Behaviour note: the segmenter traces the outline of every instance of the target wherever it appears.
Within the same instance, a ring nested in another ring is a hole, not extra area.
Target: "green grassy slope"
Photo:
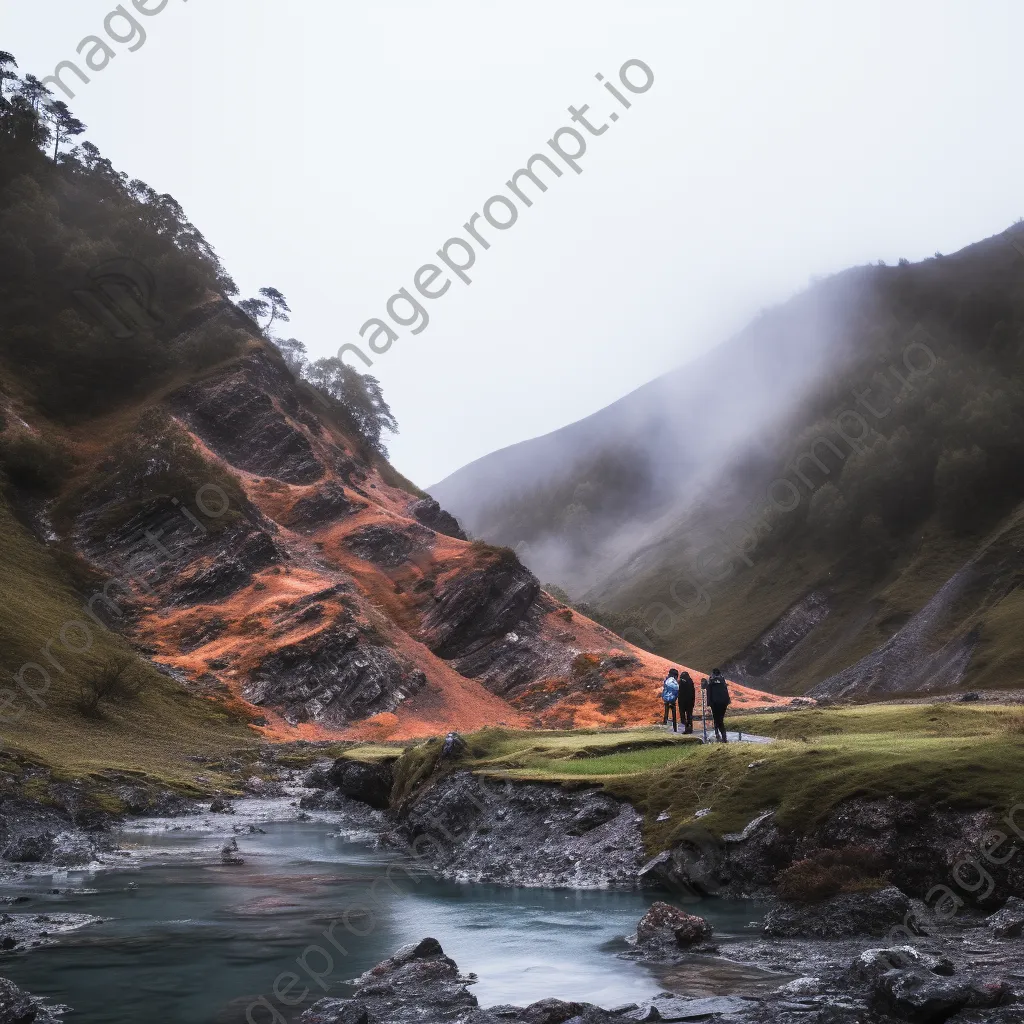
[[[82,779],[103,771],[136,772],[175,788],[196,789],[196,774],[205,775],[213,786],[228,779],[197,765],[194,759],[215,760],[234,750],[254,749],[254,735],[243,720],[213,701],[196,697],[131,653],[121,638],[99,627],[83,613],[83,602],[54,558],[18,523],[5,503],[0,501],[0,591],[4,596],[0,625],[0,655],[5,675],[0,693],[4,706],[0,735],[5,753],[26,762],[52,768],[61,778]],[[80,685],[112,657],[129,658],[131,679],[141,689],[135,698],[102,704],[98,716],[87,715],[79,708]],[[45,679],[36,669],[21,673],[24,689],[14,679],[29,662],[49,669]],[[69,654],[60,641],[61,631],[82,654]],[[69,623],[85,623],[89,632]],[[47,651],[63,672],[47,659]]]

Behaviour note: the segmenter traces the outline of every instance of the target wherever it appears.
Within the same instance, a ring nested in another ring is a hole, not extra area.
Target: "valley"
[[[1023,224],[947,255],[860,265],[815,280],[726,340],[585,418],[477,459],[426,490],[404,476],[387,448],[400,427],[378,379],[281,331],[293,309],[276,286],[246,297],[176,198],[116,169],[41,81],[0,50],[0,937],[0,1024],[128,1024],[615,1024],[627,1021],[718,1021],[724,1024],[1009,1024],[1023,1020],[1024,660],[1018,605],[1024,558]],[[547,145],[578,173],[584,137],[563,127]],[[674,687],[691,675],[695,727],[675,729]],[[474,252],[455,237],[438,255],[466,283]],[[619,75],[630,93],[647,92],[651,69],[633,57]],[[430,317],[416,300],[412,320],[394,311],[405,289],[386,304],[394,322],[420,334]],[[383,320],[369,320],[382,353],[397,336]],[[556,145],[566,134],[580,140],[576,157]]]

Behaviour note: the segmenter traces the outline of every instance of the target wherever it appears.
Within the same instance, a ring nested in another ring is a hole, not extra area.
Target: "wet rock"
[[[894,970],[910,970],[927,971],[936,975],[949,976],[955,973],[954,965],[948,957],[936,956],[912,946],[905,945],[864,950],[851,965],[849,973],[852,979],[862,982],[877,983],[882,976]]]
[[[254,796],[262,798],[282,797],[288,792],[280,782],[273,780],[267,780],[253,775],[244,782],[244,789]]]
[[[21,913],[0,915],[0,940],[7,949],[25,950],[53,944],[63,935],[102,921],[100,917],[87,914],[54,912],[43,914]]]
[[[709,923],[701,917],[689,914],[664,902],[656,901],[639,922],[637,928],[637,941],[643,945],[660,944],[670,942],[683,948],[705,941],[711,937],[712,929]]]
[[[436,500],[428,497],[411,504],[407,510],[412,516],[425,526],[437,532],[464,541],[468,539],[454,516],[444,510]]]
[[[1024,934],[1024,899],[1017,897],[1010,897],[1002,909],[986,919],[986,925],[997,938],[1016,938]]]
[[[810,997],[818,995],[825,989],[821,979],[811,976],[803,976],[781,986],[777,989],[775,995],[787,999],[791,998]]]
[[[50,862],[58,866],[65,867],[82,866],[90,863],[96,859],[96,852],[94,844],[86,835],[78,832],[65,832],[60,834],[54,839],[49,858]]]
[[[632,806],[595,789],[569,792],[559,786],[537,783],[515,783],[481,778],[464,771],[455,771],[424,787],[398,809],[400,826],[419,857],[425,858],[441,876],[461,881],[488,881],[506,885],[591,888],[634,883],[642,861],[641,818]],[[616,812],[606,822],[580,835],[572,835],[571,823],[581,814],[608,816],[609,811]]]
[[[657,855],[643,865],[638,877],[641,886],[659,888],[691,898],[715,895],[729,883],[729,867],[725,855],[725,847],[722,841],[696,824],[687,829],[672,848]]]
[[[216,796],[212,801],[209,807],[209,811],[213,813],[230,814],[234,814],[235,810],[230,801],[222,796]]]
[[[1010,987],[1004,982],[986,983],[940,976],[918,969],[888,971],[876,982],[875,997],[878,1007],[911,1024],[928,1024],[945,1021],[965,1008],[980,1009],[996,1007],[1009,1002],[1012,997]]]
[[[522,1011],[519,1019],[527,1024],[562,1024],[583,1014],[591,1008],[591,1004],[573,1002],[552,998],[547,998],[532,1003]]]
[[[306,773],[303,779],[303,785],[308,788],[323,789],[327,789],[332,785],[329,780],[329,776],[335,762],[331,760],[323,760],[313,765]]]
[[[54,833],[45,831],[43,832],[34,832],[14,837],[3,850],[3,859],[17,863],[39,863],[49,861],[55,839]]]
[[[328,776],[329,783],[338,789],[342,795],[380,809],[388,808],[394,779],[393,762],[388,761],[363,762],[343,757],[336,760]]]
[[[606,823],[616,817],[620,809],[614,805],[591,804],[580,809],[570,822],[568,828],[568,834],[575,836],[580,836]]]
[[[12,982],[5,978],[0,978],[0,1024],[32,1024],[38,1019],[36,1005],[32,998]]]
[[[478,1002],[466,986],[468,979],[462,977],[455,962],[445,955],[436,939],[428,938],[401,948],[394,955],[355,980],[356,990],[351,1001],[365,1007],[371,1020],[378,1024],[397,1024],[409,1021],[466,1021]],[[333,1024],[340,1018],[328,1019]],[[354,1012],[346,1007],[342,1012]]]
[[[1009,1006],[980,1010],[963,1010],[953,1020],[953,1024],[1024,1024],[1024,1006]]]
[[[668,1021],[674,1022],[733,1019],[733,1015],[758,1005],[752,1001],[732,996],[717,996],[698,998],[683,998],[664,995],[656,997],[639,1012],[649,1008],[656,1015],[647,1017],[630,1014],[626,1018]]]
[[[68,1007],[57,1005],[47,1005],[43,999],[31,996],[8,979],[0,977],[0,1024],[60,1024],[61,1017]]]
[[[434,536],[433,532],[418,526],[399,527],[381,523],[375,523],[361,528],[346,538],[345,545],[360,558],[386,568],[394,568],[407,561],[414,551],[425,549]]]
[[[225,865],[240,865],[244,864],[244,859],[240,856],[239,847],[236,839],[232,838],[221,848],[221,862]]]
[[[303,811],[338,811],[346,809],[350,804],[349,798],[338,792],[330,790],[313,790],[315,791],[302,795],[299,800],[298,805]]]
[[[805,937],[827,939],[864,935],[882,936],[903,922],[910,909],[910,901],[898,888],[890,887],[875,893],[841,895],[817,904],[784,904],[772,909],[766,916],[764,930],[766,934],[775,938]]]
[[[365,1005],[354,1000],[332,999],[324,999],[318,1001],[298,1018],[297,1024],[368,1024],[369,1020],[368,1011]]]

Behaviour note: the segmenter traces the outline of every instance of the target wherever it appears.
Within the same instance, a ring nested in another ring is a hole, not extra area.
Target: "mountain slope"
[[[604,565],[628,549],[684,496],[707,481],[738,446],[775,419],[828,369],[834,369],[847,359],[857,313],[863,309],[868,282],[865,273],[856,271],[834,278],[777,310],[766,312],[739,335],[687,365],[649,383],[593,415],[551,433],[490,454],[466,466],[428,490],[474,534],[518,549],[539,575],[577,594],[600,581]]]
[[[668,664],[559,604],[510,551],[466,540],[454,519],[395,472],[364,432],[354,408],[296,376],[253,321],[228,299],[234,288],[213,252],[173,199],[119,173],[90,146],[50,161],[39,151],[40,121],[31,107],[0,104],[0,510],[5,600],[0,606],[0,655],[8,675],[0,728],[7,749],[76,776],[114,768],[193,786],[197,763],[251,757],[256,740],[416,736],[495,723],[558,726],[648,723],[658,709],[657,690]],[[738,688],[737,704],[781,703],[777,698]]]
[[[583,553],[598,563],[578,595],[601,618],[623,624],[625,636],[647,649],[696,664],[726,663],[736,679],[770,690],[827,697],[876,695],[967,686],[1019,687],[1024,657],[1018,626],[1023,486],[1017,469],[1024,454],[1024,230],[1016,225],[1001,235],[922,264],[850,270],[836,280],[858,285],[819,345],[832,355],[801,389],[724,454],[701,460],[702,435],[693,430],[684,449],[712,468],[641,523],[631,519],[620,543],[594,546]],[[723,357],[714,365],[727,410],[741,406],[749,381]],[[544,508],[543,528],[567,546],[571,540],[558,514]],[[483,536],[516,544],[517,535],[494,528]],[[796,308],[791,302],[771,314],[786,323]],[[816,284],[808,296],[837,283]]]

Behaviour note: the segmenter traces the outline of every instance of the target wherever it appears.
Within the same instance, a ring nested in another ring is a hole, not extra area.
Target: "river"
[[[391,871],[394,886],[377,884],[378,903],[366,899],[371,886],[399,856],[374,844],[372,836],[322,813],[307,821],[297,820],[260,820],[264,834],[238,835],[244,865],[222,866],[218,853],[232,822],[219,816],[137,824],[115,837],[130,853],[124,867],[21,876],[0,884],[0,895],[29,897],[9,911],[32,914],[67,912],[96,915],[104,920],[61,936],[52,947],[2,956],[0,972],[32,992],[72,1006],[68,1024],[137,1024],[142,1020],[173,1024],[230,1024],[290,1020],[318,998],[350,994],[345,982],[384,959],[400,945],[429,935],[436,937],[464,971],[480,976],[473,990],[481,1005],[524,1004],[545,997],[581,999],[607,1006],[636,1001],[668,988],[687,994],[750,993],[769,990],[780,982],[724,961],[696,957],[685,967],[659,971],[616,956],[655,895],[635,891],[510,889],[488,885],[463,885]],[[765,908],[755,903],[706,901],[695,909],[713,923],[718,937],[747,934],[758,925]],[[295,962],[312,943],[331,953],[332,964],[314,951],[305,959],[315,981]],[[356,935],[339,923],[331,932],[346,954],[323,936],[347,912]],[[284,1001],[301,995],[309,990],[302,1002],[289,1008]],[[375,907],[372,917],[358,909]]]

